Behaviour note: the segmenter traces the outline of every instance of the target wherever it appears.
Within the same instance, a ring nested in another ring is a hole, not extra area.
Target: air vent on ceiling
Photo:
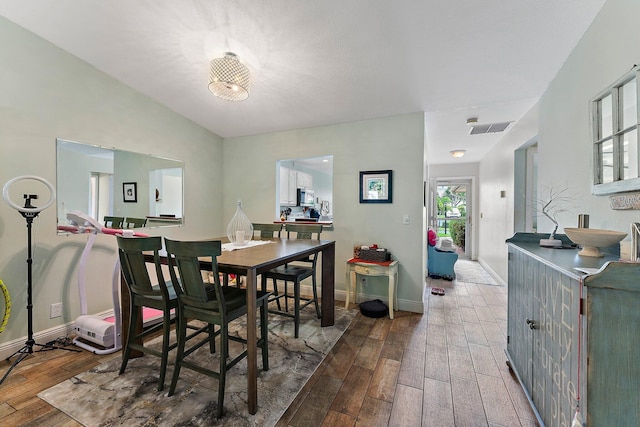
[[[503,132],[510,124],[512,122],[503,122],[499,123],[495,123],[479,125],[475,125],[471,126],[469,135],[474,135]]]

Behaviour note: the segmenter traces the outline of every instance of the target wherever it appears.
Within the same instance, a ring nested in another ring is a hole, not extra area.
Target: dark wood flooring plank
[[[363,368],[359,366],[353,365],[349,371],[338,393],[333,400],[330,409],[335,411],[344,413],[356,418],[360,410],[361,406],[370,384],[374,371]]]
[[[375,399],[389,402],[393,402],[395,394],[395,391],[401,364],[400,361],[382,358],[379,360],[372,377],[371,382],[367,391],[367,396]]]
[[[299,409],[291,420],[288,425],[295,427],[309,427],[320,426],[329,410],[331,404],[343,384],[340,379],[324,375],[323,374],[314,387],[301,404]]]
[[[384,345],[384,341],[370,338],[366,338],[356,357],[353,364],[373,371],[376,366],[381,352]]]
[[[381,401],[367,396],[364,400],[356,423],[356,427],[384,427],[388,425],[390,420],[392,408],[392,402]]]
[[[354,427],[356,424],[356,418],[346,414],[330,410],[324,420],[321,426],[324,427]]]

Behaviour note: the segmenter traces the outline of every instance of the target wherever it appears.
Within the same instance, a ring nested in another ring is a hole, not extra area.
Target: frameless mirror
[[[183,180],[184,162],[150,155],[108,148],[61,139],[57,139],[57,218],[59,226],[69,224],[66,215],[69,211],[79,210],[98,220],[103,225],[114,228],[132,228],[170,226],[183,224]],[[113,223],[109,218],[105,222],[105,217],[114,217]]]

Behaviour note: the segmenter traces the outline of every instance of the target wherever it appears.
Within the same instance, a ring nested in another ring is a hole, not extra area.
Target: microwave
[[[310,207],[314,207],[315,205],[314,194],[313,190],[297,189],[297,206]]]

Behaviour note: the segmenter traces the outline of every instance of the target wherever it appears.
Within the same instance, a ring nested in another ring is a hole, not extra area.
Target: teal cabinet
[[[586,308],[587,352],[588,357],[587,374],[588,381],[587,400],[587,426],[638,426],[640,422],[640,339],[640,268],[637,263],[611,262],[598,274],[585,277],[584,284],[587,289]]]
[[[510,245],[508,265],[508,335],[507,352],[512,370],[516,373],[530,401],[534,407],[539,422],[547,426],[569,426],[576,407],[578,354],[573,352],[578,346],[579,286],[579,279],[565,274],[517,245]]]
[[[540,424],[544,426],[570,426],[576,408],[578,393],[583,420],[587,426],[638,426],[640,422],[640,358],[637,354],[640,349],[640,263],[621,262],[615,253],[602,258],[579,257],[575,248],[555,249],[540,247],[538,241],[543,235],[519,233],[508,240],[508,332],[507,355],[511,369],[517,376],[532,406]],[[592,269],[593,274],[586,275],[575,268]],[[568,245],[567,236],[560,236]]]

